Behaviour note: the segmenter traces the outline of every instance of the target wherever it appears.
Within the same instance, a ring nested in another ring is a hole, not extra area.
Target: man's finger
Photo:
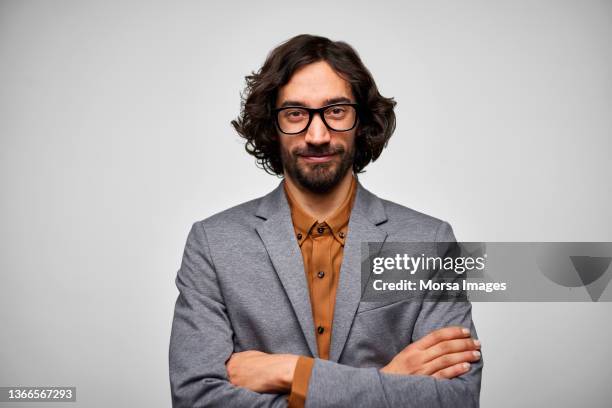
[[[465,338],[463,339],[456,339],[443,341],[423,351],[425,356],[423,361],[426,362],[431,361],[446,354],[459,353],[459,352],[477,350],[480,346],[480,341],[472,338]]]
[[[448,354],[444,355],[430,362],[425,365],[425,371],[426,375],[430,375],[437,372],[464,362],[472,362],[476,361],[480,359],[480,352],[476,351],[465,351],[463,352]]]
[[[469,329],[463,327],[457,326],[451,326],[436,330],[428,334],[415,342],[414,342],[408,347],[414,347],[423,350],[431,347],[443,341],[449,340],[458,339],[469,337],[470,333]]]
[[[469,371],[471,366],[470,363],[464,362],[465,363],[460,363],[444,369],[438,371],[431,376],[438,379],[451,379],[466,373]]]

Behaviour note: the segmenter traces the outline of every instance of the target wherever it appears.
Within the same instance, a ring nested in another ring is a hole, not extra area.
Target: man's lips
[[[336,154],[334,153],[329,153],[331,154],[327,154],[321,155],[320,154],[314,155],[298,155],[303,159],[308,162],[316,163],[320,163],[327,162],[332,160]]]

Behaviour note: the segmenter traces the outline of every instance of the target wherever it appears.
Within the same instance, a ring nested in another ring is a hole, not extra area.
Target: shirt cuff
[[[288,408],[304,408],[306,397],[308,389],[308,386],[314,363],[314,359],[310,357],[300,356],[298,359],[294,373],[291,391],[288,400]]]

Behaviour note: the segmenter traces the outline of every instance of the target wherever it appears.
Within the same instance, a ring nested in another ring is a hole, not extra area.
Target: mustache
[[[343,146],[307,146],[305,147],[299,147],[293,150],[293,155],[300,156],[312,156],[316,157],[337,154],[342,154],[346,151]]]

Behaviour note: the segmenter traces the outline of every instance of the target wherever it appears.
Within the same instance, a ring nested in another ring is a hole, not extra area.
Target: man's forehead
[[[300,68],[294,73],[287,84],[279,89],[277,100],[277,106],[288,105],[288,102],[299,102],[298,105],[308,106],[312,107],[321,106],[332,103],[353,101],[353,96],[350,84],[343,78],[325,61],[320,61]]]

